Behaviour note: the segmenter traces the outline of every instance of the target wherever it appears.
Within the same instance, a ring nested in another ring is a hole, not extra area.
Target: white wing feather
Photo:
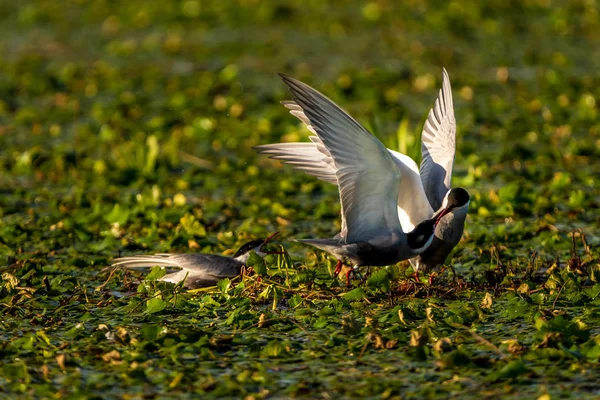
[[[271,159],[276,159],[327,182],[337,185],[337,169],[329,151],[318,136],[310,136],[311,143],[306,142],[298,143],[280,143],[255,146],[259,153],[269,155]],[[431,217],[433,211],[425,194],[418,167],[414,160],[408,156],[388,149],[402,177],[399,190],[397,208],[401,226],[404,232],[409,232],[420,222]],[[292,101],[281,102],[290,110],[292,114],[305,123],[309,130],[316,134],[315,130],[299,105]]]
[[[438,210],[441,206],[444,198],[451,186],[451,177],[455,154],[455,147],[456,125],[450,81],[447,71],[443,68],[443,82],[434,106],[430,111],[422,132],[422,144],[421,148],[422,158],[420,169],[421,180],[430,203],[434,210]]]
[[[397,203],[401,174],[389,152],[382,143],[330,100],[314,89],[294,79],[282,75],[283,80],[290,88],[295,97],[295,103],[303,109],[304,115],[329,152],[336,168],[336,174],[342,206],[343,229],[341,235],[348,243],[364,241],[383,236],[403,235],[397,212]]]
[[[296,169],[300,170],[329,183],[337,184],[336,169],[330,154],[317,136],[311,136],[310,139],[314,142],[279,143],[256,146],[255,149],[261,154],[265,154],[270,156],[270,158],[279,160],[286,164],[290,164]]]

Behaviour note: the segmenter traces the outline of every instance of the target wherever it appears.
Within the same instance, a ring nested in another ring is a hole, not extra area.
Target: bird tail
[[[158,266],[175,268],[180,267],[175,261],[169,258],[170,254],[157,254],[155,255],[146,255],[122,257],[113,260],[111,266],[116,267],[123,267],[131,269],[148,268]],[[186,279],[189,272],[183,268],[175,272],[169,273],[158,279],[160,281],[170,282],[176,284]]]
[[[304,243],[328,252],[335,254],[340,250],[340,244],[339,240],[333,239],[299,239],[298,242]]]
[[[136,268],[147,268],[157,266],[174,267],[178,267],[178,264],[173,260],[169,258],[169,254],[156,254],[158,255],[132,256],[118,258],[113,260],[111,266],[115,267]]]

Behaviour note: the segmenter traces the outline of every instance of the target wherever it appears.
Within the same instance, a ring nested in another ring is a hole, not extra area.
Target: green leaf
[[[325,328],[328,324],[329,323],[326,317],[319,317],[318,319],[313,322],[312,326],[316,329],[320,329]]]
[[[36,331],[36,334],[45,344],[50,345],[52,345],[51,344],[50,340],[46,334],[43,330],[40,330]]]
[[[317,311],[316,315],[321,316],[332,316],[337,314],[337,312],[334,307],[333,307],[329,305],[322,308],[318,311]]]
[[[509,184],[505,184],[500,187],[498,194],[501,203],[512,203],[516,196],[519,191],[520,185],[515,182]]]
[[[149,281],[154,281],[159,279],[165,276],[166,274],[166,267],[156,266],[151,269],[151,270],[149,274],[147,275],[145,279]]]
[[[228,314],[228,317],[225,322],[227,325],[231,325],[236,321],[241,310],[239,308],[232,311]]]
[[[304,298],[298,294],[294,294],[288,301],[288,304],[291,309],[295,308],[302,304],[304,302]]]
[[[222,294],[227,295],[229,290],[231,286],[231,282],[229,278],[225,278],[218,281],[216,286],[220,291]]]
[[[531,299],[533,303],[539,305],[543,305],[546,298],[546,296],[545,294],[540,292],[541,293],[535,293],[531,295]]]
[[[598,263],[596,264],[591,266],[590,269],[590,279],[591,281],[596,283],[600,283],[600,263]]]
[[[201,303],[206,306],[220,306],[220,303],[215,300],[212,296],[206,295],[201,298]],[[224,279],[219,282],[226,280]]]
[[[505,379],[516,378],[530,371],[521,358],[510,362],[503,367],[496,375],[496,379]]]
[[[389,273],[386,269],[382,268],[372,273],[367,280],[367,286],[375,289],[379,289],[383,291],[388,292],[390,288],[390,280]]]
[[[156,297],[151,299],[147,302],[146,313],[149,314],[159,313],[167,307],[167,305],[160,297]]]
[[[585,343],[581,347],[581,351],[584,356],[591,360],[596,360],[600,359],[600,336],[596,336]]]
[[[343,298],[348,301],[358,301],[363,299],[367,297],[366,293],[365,292],[362,288],[356,288],[352,290],[344,294],[343,293]]]
[[[527,317],[530,313],[531,307],[527,302],[527,301],[518,297],[514,297],[501,309],[501,314],[505,317],[511,320],[523,318]]]
[[[256,252],[252,250],[248,259],[245,266],[252,267],[258,276],[263,276],[267,274],[267,269],[266,264],[264,259],[257,254],[256,253]]]
[[[105,219],[108,223],[113,224],[117,223],[122,226],[126,224],[128,220],[130,215],[130,211],[118,204],[115,204],[111,212],[106,215]]]
[[[158,337],[159,333],[162,329],[163,328],[158,325],[143,325],[141,329],[142,336],[145,340],[150,341],[154,340]]]
[[[277,340],[273,340],[268,342],[261,352],[261,357],[274,358],[278,358],[287,355],[286,347],[281,341]]]
[[[193,236],[202,237],[206,237],[206,231],[204,226],[200,222],[196,220],[195,216],[187,212],[183,217],[180,218],[180,225],[188,235]]]
[[[156,160],[158,156],[159,152],[159,144],[157,139],[155,135],[151,135],[147,137],[146,145],[147,143],[146,163],[144,167],[144,173],[149,174],[153,172],[155,168]]]
[[[600,283],[598,283],[593,286],[584,288],[583,291],[591,300],[596,299],[600,294]]]
[[[73,327],[66,332],[66,335],[72,338],[75,338],[79,336],[83,333],[85,332],[85,324],[82,323],[78,323]]]

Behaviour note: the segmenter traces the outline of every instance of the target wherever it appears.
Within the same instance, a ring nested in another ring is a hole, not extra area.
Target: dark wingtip
[[[293,94],[294,92],[294,88],[297,84],[298,81],[293,78],[282,73],[278,73],[278,74],[282,80],[288,87]]]
[[[301,86],[302,84],[303,83],[296,79],[282,73],[278,73],[278,74],[285,84],[291,89],[295,86]]]
[[[263,153],[268,150],[268,145],[255,145],[257,146],[253,146],[252,149],[253,150],[257,153],[262,155],[266,153]],[[268,157],[271,158],[271,156]]]

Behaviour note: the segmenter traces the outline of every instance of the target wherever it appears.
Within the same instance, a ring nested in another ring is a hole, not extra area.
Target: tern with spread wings
[[[409,258],[416,272],[426,272],[443,264],[448,255],[461,239],[470,199],[467,191],[461,188],[451,188],[450,184],[455,152],[456,125],[450,81],[444,68],[442,87],[425,123],[422,135],[422,159],[420,170],[414,160],[408,156],[389,149],[328,98],[309,86],[293,79],[282,76],[296,98],[282,103],[295,116],[303,122],[314,135],[310,137],[311,142],[299,143],[280,143],[257,146],[257,150],[325,181],[338,185],[342,204],[342,231],[337,240],[348,242],[356,241],[356,230],[349,235],[349,223],[360,230],[361,240],[382,234],[387,238],[384,243],[380,243],[372,256],[367,257],[385,265],[395,263],[389,260]],[[388,250],[397,245],[396,254],[390,257],[379,249],[381,245]],[[430,237],[427,231],[434,221],[434,235]],[[324,243],[319,243],[320,247],[333,253]]]
[[[391,265],[399,261],[414,257],[424,252],[434,240],[434,229],[439,220],[457,205],[452,201],[436,216],[424,218],[407,229],[399,218],[397,205],[401,196],[405,198],[401,185],[407,178],[405,165],[398,162],[383,144],[328,98],[308,85],[289,77],[281,75],[294,96],[294,101],[285,103],[292,113],[304,121],[315,135],[310,149],[298,157],[294,155],[286,161],[302,163],[303,156],[310,161],[304,167],[314,174],[338,185],[342,212],[342,230],[334,239],[308,239],[303,242],[329,252],[338,258],[336,273],[340,271],[343,261],[351,261],[355,267]],[[311,163],[312,148],[318,151],[318,163]],[[258,150],[264,152],[270,146],[259,146]]]

